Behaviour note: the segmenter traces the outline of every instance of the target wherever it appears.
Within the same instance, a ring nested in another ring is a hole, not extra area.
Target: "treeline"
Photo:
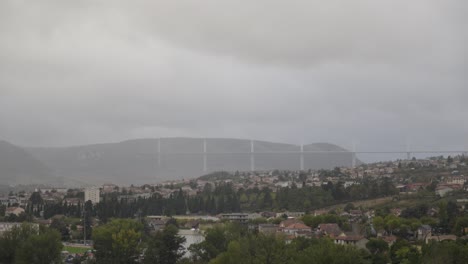
[[[138,259],[142,263],[216,264],[220,263],[227,264],[247,263],[292,264],[308,263],[323,264],[378,264],[395,263],[416,264],[439,263],[444,264],[453,263],[457,264],[468,263],[468,246],[464,240],[455,241],[433,242],[419,246],[410,243],[403,239],[399,239],[390,246],[384,241],[373,237],[360,249],[351,245],[338,245],[328,238],[313,238],[297,237],[291,241],[282,235],[264,234],[248,230],[246,226],[233,223],[218,224],[206,230],[203,241],[197,244],[193,244],[187,249],[182,247],[185,240],[177,234],[177,228],[171,224],[155,234],[146,233],[143,225],[134,220],[118,219],[96,228],[93,233],[96,256],[96,263],[131,263]]]
[[[376,217],[373,218],[374,227],[378,230],[384,230],[388,233],[397,234],[402,237],[407,237],[409,232],[410,231],[414,232],[423,224],[431,226],[433,228],[433,232],[440,234],[450,233],[459,236],[463,236],[468,235],[468,217],[465,210],[459,210],[459,209],[455,201],[451,200],[447,201],[442,200],[433,204],[423,203],[413,206],[404,209],[398,217],[390,213],[390,208],[387,207],[376,210]],[[428,212],[432,212],[429,217]]]
[[[207,184],[203,190],[194,196],[188,196],[180,189],[166,198],[158,194],[154,194],[151,198],[134,200],[122,199],[116,194],[105,195],[101,202],[94,208],[96,216],[103,221],[115,217],[125,218],[152,215],[173,215],[190,213],[195,214],[214,214],[245,211],[277,211],[282,210],[309,211],[333,204],[357,200],[381,197],[398,194],[398,191],[389,179],[381,180],[365,180],[360,184],[345,188],[342,182],[335,184],[330,182],[320,187],[313,187],[307,186],[300,188],[295,185],[291,187],[279,188],[275,191],[265,188],[240,189],[236,191],[230,183],[215,185]]]
[[[93,206],[80,204],[72,205],[65,202],[49,204],[43,202],[39,193],[34,193],[31,198],[31,202],[26,210],[29,215],[39,216],[40,212],[43,212],[43,217],[47,219],[55,215],[62,215],[79,218],[87,214],[93,217],[97,217],[104,222],[111,218],[128,218],[143,217],[149,215],[177,215],[190,213],[195,214],[214,214],[245,211],[251,212],[260,211],[279,211],[283,210],[298,211],[309,211],[338,203],[388,196],[398,194],[398,190],[388,178],[377,180],[367,179],[358,184],[345,188],[343,182],[334,183],[329,182],[319,187],[305,186],[301,188],[294,183],[291,187],[279,188],[273,190],[269,188],[234,189],[232,183],[225,183],[213,185],[207,183],[203,190],[192,196],[187,195],[182,189],[177,190],[168,197],[164,197],[157,193],[146,199],[142,198],[134,199],[127,196],[122,197],[118,192],[104,195],[99,203]]]
[[[183,259],[181,263],[197,263],[201,264],[210,263],[269,263],[273,264],[280,263],[346,263],[352,264],[356,263],[370,263],[370,256],[366,251],[351,247],[337,245],[328,239],[307,238],[299,237],[289,243],[284,236],[264,234],[248,231],[245,226],[230,223],[223,225],[217,225],[205,232],[205,241],[188,247],[192,257],[187,259]]]
[[[150,263],[173,264],[180,260],[184,254],[183,245],[186,239],[178,235],[178,228],[170,223],[166,227],[155,234],[150,234],[143,224],[137,221],[126,219],[115,219],[105,224],[93,229],[93,239],[96,259],[86,263],[115,264],[140,263]]]

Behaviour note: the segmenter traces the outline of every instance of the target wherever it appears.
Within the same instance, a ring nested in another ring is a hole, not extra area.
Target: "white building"
[[[85,202],[90,201],[94,204],[96,204],[100,202],[100,189],[97,187],[88,187],[90,188],[86,188],[84,194],[85,192]]]
[[[0,235],[1,237],[4,232],[10,231],[14,228],[20,228],[22,224],[23,223],[13,222],[0,222]],[[39,231],[39,224],[31,224],[32,226],[35,230]]]

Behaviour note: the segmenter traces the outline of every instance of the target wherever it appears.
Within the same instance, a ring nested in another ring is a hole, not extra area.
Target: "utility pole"
[[[356,166],[357,159],[356,154],[356,143],[357,142],[353,141],[353,145],[352,160],[352,168],[355,168]]]
[[[86,247],[86,209],[84,208],[86,208],[84,205],[83,216],[83,229],[84,235],[83,233],[84,237],[83,242]]]
[[[411,158],[411,154],[409,142],[407,142],[406,147],[407,160],[410,160]]]
[[[160,169],[161,165],[161,138],[158,138],[158,145],[157,150],[158,154],[157,152],[158,162],[158,169]]]
[[[207,171],[207,142],[205,138],[203,141],[203,172],[206,173]]]
[[[255,171],[255,165],[254,148],[254,140],[251,140],[250,143],[251,148],[250,149],[250,159],[251,157],[250,164],[250,168],[252,172]]]
[[[300,170],[303,171],[304,171],[304,146],[305,145],[301,144],[300,149]]]

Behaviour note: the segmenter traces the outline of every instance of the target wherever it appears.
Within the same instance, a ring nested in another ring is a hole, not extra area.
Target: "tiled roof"
[[[319,225],[319,229],[322,233],[323,232],[328,235],[337,237],[338,236],[343,233],[342,232],[342,231],[336,223],[329,223],[327,224],[321,224]]]

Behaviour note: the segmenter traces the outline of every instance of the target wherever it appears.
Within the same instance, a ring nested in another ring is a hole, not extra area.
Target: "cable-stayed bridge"
[[[161,167],[164,157],[180,155],[187,155],[201,157],[203,168],[203,172],[209,172],[209,162],[213,157],[227,155],[235,155],[249,158],[250,168],[251,172],[256,170],[256,159],[263,155],[285,155],[292,156],[289,158],[297,159],[297,170],[305,170],[305,158],[320,154],[349,154],[350,166],[355,167],[358,162],[357,156],[360,154],[386,154],[405,155],[408,160],[414,155],[419,154],[419,155],[424,154],[428,155],[433,154],[443,155],[462,154],[468,153],[468,150],[462,149],[438,150],[429,148],[425,149],[411,150],[408,146],[406,150],[385,150],[379,151],[356,150],[355,144],[352,150],[306,150],[303,145],[298,146],[297,149],[281,150],[270,150],[266,151],[256,148],[256,142],[260,141],[250,140],[250,149],[241,151],[235,150],[231,151],[227,150],[222,151],[218,150],[211,150],[207,140],[205,139],[200,139],[200,146],[199,151],[170,151],[166,152],[162,150],[161,139],[158,139],[157,148],[157,152],[153,154],[142,154],[156,156],[158,167]]]

